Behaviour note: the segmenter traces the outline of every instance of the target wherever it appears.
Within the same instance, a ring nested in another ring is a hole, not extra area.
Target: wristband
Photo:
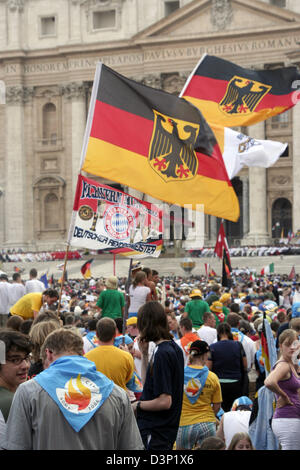
[[[138,400],[136,408],[137,410],[141,410],[141,402],[139,401]]]

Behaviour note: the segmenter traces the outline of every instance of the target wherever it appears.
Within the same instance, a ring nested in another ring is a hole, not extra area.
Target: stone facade
[[[71,215],[91,90],[96,64],[99,60],[124,75],[156,88],[162,88],[171,93],[179,94],[188,76],[204,53],[218,56],[249,68],[267,68],[300,64],[300,6],[298,0],[178,0],[10,0],[0,0],[0,170],[0,243],[3,248],[45,249],[64,248]],[[300,119],[300,109],[298,104],[289,112],[243,131],[256,138],[276,140],[289,143],[289,154],[283,157],[270,169],[244,168],[233,183],[238,194],[242,211],[238,224],[227,223],[228,238],[237,243],[252,244],[269,243],[273,237],[280,237],[282,229],[297,231],[300,227],[300,136],[298,130]],[[205,216],[206,243],[215,243],[218,221],[213,217]],[[142,195],[137,191],[123,187],[138,197]]]

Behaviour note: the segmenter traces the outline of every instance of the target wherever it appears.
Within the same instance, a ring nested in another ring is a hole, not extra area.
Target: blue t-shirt
[[[184,381],[184,361],[182,352],[179,346],[172,340],[158,344],[149,362],[146,378],[141,399],[141,401],[154,399],[163,394],[171,395],[172,399],[172,404],[169,410],[151,411],[138,410],[137,417],[138,426],[141,432],[149,432],[153,431],[162,440],[169,442],[175,442],[179,424],[182,405]]]
[[[223,379],[240,380],[242,376],[242,358],[245,357],[245,352],[243,347],[239,341],[229,340],[223,340],[218,342],[210,344],[210,354],[213,364],[212,371],[217,375],[219,379]]]

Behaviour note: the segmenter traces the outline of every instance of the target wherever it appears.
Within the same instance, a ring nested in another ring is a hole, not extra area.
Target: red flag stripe
[[[211,101],[218,103],[221,102],[226,92],[229,81],[215,79],[197,75],[194,75],[190,83],[184,93],[184,96],[189,96],[198,100]],[[282,95],[275,95],[270,92],[264,97],[255,109],[255,111],[260,111],[266,108],[273,108],[276,102],[276,107],[282,107],[289,108],[293,106],[292,97],[294,90],[292,90],[291,93]]]
[[[148,158],[149,149],[153,131],[154,122],[152,121],[102,102],[96,100],[93,122],[91,132],[91,137],[107,142],[135,153]],[[198,174],[211,178],[223,181],[228,181],[226,170],[222,160],[222,156],[216,145],[213,152],[213,156],[209,156],[196,152],[198,159]],[[119,124],[115,125],[122,122],[122,132],[120,133]],[[221,163],[216,166],[216,160]],[[230,180],[227,184],[231,185]]]

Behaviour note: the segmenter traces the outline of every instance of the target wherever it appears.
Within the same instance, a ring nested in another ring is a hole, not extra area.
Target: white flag
[[[258,140],[228,128],[224,128],[224,146],[223,157],[227,172],[230,179],[237,175],[244,166],[251,167],[260,167],[267,168],[275,164],[278,159],[284,152],[288,144],[269,140]]]

